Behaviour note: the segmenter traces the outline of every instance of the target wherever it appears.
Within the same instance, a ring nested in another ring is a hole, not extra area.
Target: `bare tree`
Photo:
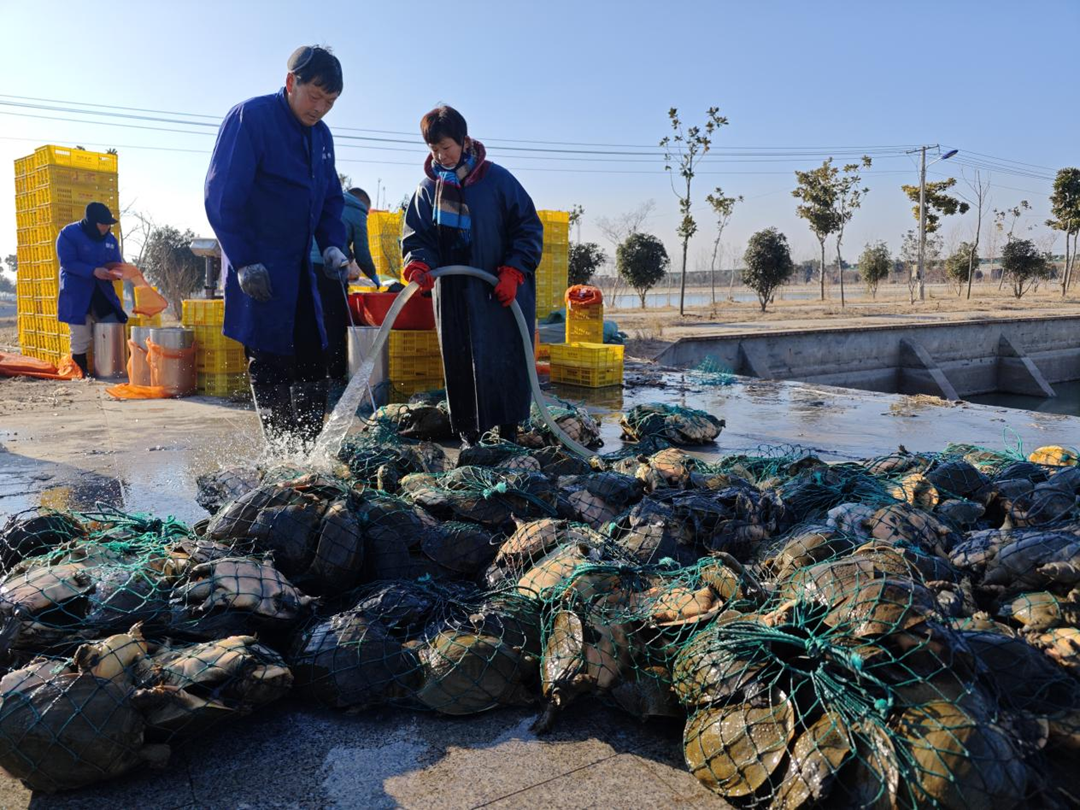
[[[616,254],[619,245],[632,234],[641,232],[642,225],[653,213],[657,203],[652,199],[648,199],[637,207],[612,218],[602,217],[597,219],[596,224],[603,235],[612,245],[612,257]],[[614,275],[613,285],[609,298],[613,304],[618,293],[622,277],[617,271]]]
[[[965,172],[964,179],[972,193],[971,205],[976,210],[977,220],[973,238],[970,243],[971,247],[967,281],[966,298],[970,301],[975,268],[978,263],[978,252],[983,218],[986,207],[989,203],[988,193],[990,186],[990,175],[986,176],[984,181],[980,171],[976,169],[974,179],[969,179]]]
[[[723,232],[730,220],[735,205],[743,200],[743,196],[733,197],[726,197],[719,185],[712,194],[707,195],[706,199],[717,218],[717,230],[713,245],[710,273],[712,298],[712,304],[715,308],[716,300],[716,265]]]

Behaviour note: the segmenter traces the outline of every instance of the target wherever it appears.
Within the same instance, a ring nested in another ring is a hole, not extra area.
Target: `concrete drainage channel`
[[[1044,398],[1056,396],[1054,384],[1080,380],[1080,317],[1044,317],[971,321],[947,324],[788,331],[681,339],[658,356],[658,363],[692,369],[708,359],[743,375],[774,380],[791,380],[886,393],[927,394],[954,401],[984,394],[1003,393]]]

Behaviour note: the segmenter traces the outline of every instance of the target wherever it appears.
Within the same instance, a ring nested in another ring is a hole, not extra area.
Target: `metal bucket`
[[[167,327],[163,328],[150,328],[149,340],[163,350],[163,355],[157,359],[151,369],[152,384],[163,388],[167,396],[185,396],[195,392],[197,384],[196,365],[194,352],[186,352],[190,356],[180,357],[170,356],[182,351],[191,349],[194,344],[194,330],[178,327]]]
[[[126,379],[127,375],[126,367],[127,351],[125,325],[121,323],[95,323],[93,329],[94,376],[100,380],[114,381]]]
[[[140,326],[132,326],[129,339],[145,351],[147,349],[146,340],[150,335],[152,327]]]
[[[379,327],[367,327],[355,326],[348,328],[348,368],[347,375],[349,379],[359,370],[360,366],[370,353],[376,337],[379,331]],[[387,385],[383,384],[389,380],[389,340],[384,345],[379,357],[376,361],[369,382],[370,387],[375,396],[376,404],[385,404]]]

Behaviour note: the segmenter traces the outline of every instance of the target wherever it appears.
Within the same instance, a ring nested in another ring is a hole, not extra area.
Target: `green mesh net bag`
[[[406,403],[395,403],[380,407],[363,426],[365,430],[381,427],[388,429],[403,437],[415,439],[436,441],[454,438],[450,423],[449,408],[445,399],[435,402],[420,400]]]
[[[725,426],[725,421],[703,411],[682,406],[656,403],[635,406],[621,416],[620,421],[624,440],[639,441],[649,437],[658,437],[677,445],[699,445],[714,441]]]
[[[434,473],[447,471],[451,465],[445,453],[439,445],[426,441],[415,441],[403,438],[393,429],[383,424],[371,423],[366,430],[348,437],[343,443],[337,457],[347,466],[350,483],[376,488],[386,492],[396,492],[401,478],[407,474],[419,472]]]
[[[571,439],[588,448],[599,448],[602,444],[600,437],[600,424],[583,405],[576,405],[550,396],[546,404],[550,416],[555,422]],[[529,418],[521,425],[517,440],[519,444],[532,448],[560,445],[560,441],[551,431],[542,418],[536,404],[532,402]]]
[[[421,507],[438,519],[457,519],[495,526],[509,525],[511,518],[556,516],[558,493],[552,481],[541,472],[496,469],[481,467],[460,467],[443,474],[413,474],[401,479],[401,495],[408,501]]]
[[[198,737],[220,720],[241,717],[287,694],[293,678],[282,657],[250,636],[235,636],[197,644],[147,640],[138,624],[130,630],[79,646],[70,658],[38,658],[0,679],[0,766],[35,790],[48,792],[79,787],[147,765],[163,766],[170,756],[169,744]]]

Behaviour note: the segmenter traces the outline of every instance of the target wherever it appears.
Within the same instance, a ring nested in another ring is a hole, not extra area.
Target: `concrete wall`
[[[1080,379],[1080,316],[1002,319],[946,324],[793,331],[680,339],[659,356],[660,363],[683,368],[695,367],[707,357],[738,372],[769,379],[795,380],[890,393],[930,393],[947,396],[950,387],[961,397],[996,391],[1045,394],[1047,384]]]

